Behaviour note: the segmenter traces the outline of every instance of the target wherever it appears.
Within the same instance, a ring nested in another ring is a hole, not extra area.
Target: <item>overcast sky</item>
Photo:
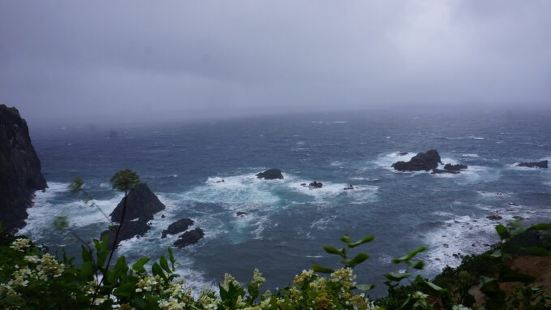
[[[120,119],[121,113],[133,120],[201,118],[290,111],[307,111],[415,105],[456,106],[473,105],[489,107],[518,105],[524,107],[551,106],[551,0],[419,0],[307,1],[293,0],[207,1],[44,1],[0,0],[0,102],[18,107],[29,120],[34,121]]]

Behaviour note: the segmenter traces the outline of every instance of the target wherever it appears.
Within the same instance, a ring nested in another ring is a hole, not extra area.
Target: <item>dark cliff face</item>
[[[34,192],[37,190],[44,190],[47,186],[46,181],[41,172],[41,165],[36,153],[32,145],[27,125],[25,120],[21,118],[17,109],[8,107],[4,105],[0,105],[0,221],[8,231],[12,231],[23,226],[27,217],[26,209],[31,205]]]

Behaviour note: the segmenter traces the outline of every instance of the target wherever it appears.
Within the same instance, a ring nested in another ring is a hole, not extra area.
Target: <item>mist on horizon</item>
[[[0,103],[16,106],[29,121],[38,124],[79,122],[84,124],[214,119],[274,114],[366,110],[389,110],[408,109],[420,111],[434,109],[500,111],[550,108],[551,90],[551,1],[463,1],[449,0],[317,2],[291,1],[264,2],[250,1],[229,2],[219,1],[184,2],[108,1],[0,1]]]

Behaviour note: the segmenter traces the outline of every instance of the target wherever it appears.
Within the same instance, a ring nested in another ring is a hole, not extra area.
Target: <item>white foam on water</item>
[[[410,152],[391,152],[393,153],[382,154],[378,156],[378,157],[373,163],[378,166],[385,169],[392,171],[396,173],[403,173],[392,168],[392,164],[396,162],[401,161],[407,162],[408,161],[418,153]]]
[[[122,198],[123,194],[118,194],[107,200],[91,200],[86,204],[77,197],[72,201],[58,204],[55,200],[61,195],[69,191],[68,188],[69,183],[48,182],[49,187],[43,192],[36,192],[33,207],[28,209],[28,216],[25,226],[18,233],[29,235],[36,240],[40,240],[45,232],[51,231],[54,227],[54,220],[58,217],[66,217],[70,228],[78,228],[87,226],[93,224],[105,224],[106,228],[110,222],[104,216],[111,213]],[[95,206],[91,206],[92,202]]]
[[[343,162],[339,161],[334,161],[330,163],[330,166],[334,167],[338,167],[343,168],[344,165]]]
[[[322,230],[326,230],[330,225],[336,218],[336,216],[330,216],[328,217],[323,217],[319,219],[312,222],[310,226],[311,229]]]
[[[477,192],[482,198],[489,199],[506,199],[511,197],[512,195],[512,193],[504,192],[495,192],[481,191],[477,191]]]
[[[444,177],[451,177],[455,178],[456,183],[463,185],[468,184],[478,183],[491,182],[498,180],[501,176],[501,172],[497,169],[492,168],[483,166],[469,165],[467,169],[463,170],[457,174],[451,174],[447,173],[441,174],[436,174],[437,176]]]
[[[279,202],[280,198],[270,192],[274,185],[283,184],[284,180],[266,180],[258,179],[255,174],[245,174],[241,175],[224,177],[214,177],[208,178],[204,185],[197,186],[190,191],[183,193],[180,197],[185,200],[207,203],[220,203],[237,204],[241,203],[264,204],[274,204]]]
[[[288,184],[289,188],[292,190],[313,198],[314,202],[321,203],[330,202],[337,197],[341,197],[351,199],[353,203],[363,203],[376,201],[378,188],[377,186],[361,185],[353,185],[354,188],[349,190],[344,190],[349,184],[341,183],[335,183],[324,181],[318,181],[324,185],[320,188],[312,188],[308,186],[312,181],[298,179]]]
[[[462,157],[471,158],[477,158],[481,157],[477,154],[473,153],[466,153],[461,155]]]
[[[429,245],[429,250],[426,255],[430,263],[428,265],[429,271],[436,273],[441,271],[445,266],[455,267],[460,264],[461,258],[456,254],[460,253],[464,255],[475,254],[482,252],[487,248],[483,244],[491,244],[497,241],[494,231],[494,223],[486,218],[480,218],[474,223],[472,216],[458,216],[444,222],[443,227],[434,230],[427,233],[424,237],[425,243]]]
[[[431,272],[440,272],[445,266],[456,267],[461,263],[461,258],[458,254],[466,255],[479,254],[489,249],[489,245],[496,243],[499,239],[494,229],[497,224],[506,224],[518,218],[529,219],[537,212],[526,206],[513,206],[506,208],[483,204],[477,204],[476,207],[487,212],[484,216],[467,215],[463,216],[450,215],[441,227],[427,233],[424,238],[425,242],[429,245],[429,250],[426,255],[430,261],[429,267]],[[498,220],[492,220],[486,217],[490,215],[497,215],[502,218]],[[444,216],[443,212],[437,212],[435,215]]]

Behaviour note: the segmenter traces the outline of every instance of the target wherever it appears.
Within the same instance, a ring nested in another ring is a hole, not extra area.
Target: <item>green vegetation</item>
[[[16,237],[0,230],[0,308],[13,309],[190,309],[412,309],[550,309],[551,302],[551,224],[540,224],[524,227],[517,222],[508,226],[498,225],[496,230],[502,241],[481,255],[465,257],[458,269],[447,268],[431,281],[415,274],[415,270],[422,270],[426,264],[416,257],[427,249],[420,247],[401,257],[393,259],[392,263],[401,267],[403,271],[384,274],[389,294],[380,300],[371,300],[367,294],[374,286],[370,284],[358,284],[353,270],[370,258],[362,249],[375,239],[371,235],[355,240],[346,235],[340,239],[341,247],[325,245],[325,252],[339,257],[342,266],[332,267],[315,265],[295,276],[285,288],[273,291],[261,289],[265,280],[258,270],[253,270],[251,280],[244,285],[227,273],[216,290],[205,290],[194,294],[176,274],[176,263],[172,250],[153,263],[146,256],[130,264],[122,255],[113,264],[109,263],[116,249],[107,239],[93,241],[93,247],[83,243],[81,255],[83,260],[78,266],[66,254],[56,258],[43,247],[24,237]],[[112,178],[113,187],[127,194],[139,181],[138,175],[126,169]],[[82,179],[76,179],[71,186],[72,192],[81,192],[84,186]],[[61,230],[68,226],[66,219],[56,219],[56,227]],[[400,284],[409,279],[407,286]]]

